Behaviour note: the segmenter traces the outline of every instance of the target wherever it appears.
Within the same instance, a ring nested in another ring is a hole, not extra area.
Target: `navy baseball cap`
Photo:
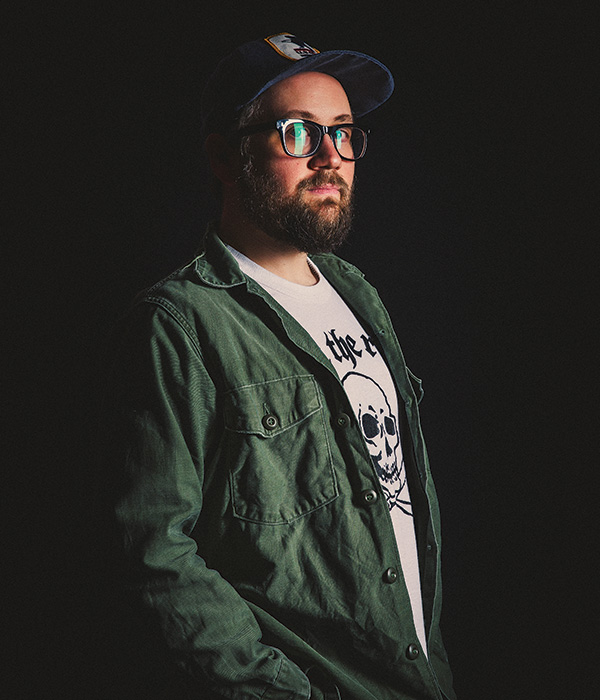
[[[331,50],[321,52],[291,33],[281,33],[246,43],[221,60],[208,80],[202,95],[201,111],[202,131],[205,136],[212,132],[226,132],[242,108],[279,81],[302,72],[313,71],[326,73],[337,79],[344,88],[355,116],[360,117],[374,110],[386,101],[392,93],[394,85],[393,77],[387,67],[377,60],[363,53],[345,50]]]

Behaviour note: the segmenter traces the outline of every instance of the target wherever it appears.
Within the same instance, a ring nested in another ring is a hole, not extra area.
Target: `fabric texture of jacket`
[[[441,601],[439,512],[419,420],[420,382],[408,371],[387,313],[375,291],[356,268],[331,254],[312,256],[318,267],[345,300],[385,357],[398,391],[404,452],[414,508],[428,654],[419,647],[388,508],[362,434],[335,369],[306,331],[253,280],[245,276],[212,228],[198,258],[140,295],[120,324],[110,399],[112,468],[120,475],[115,508],[126,583],[156,618],[175,660],[198,684],[198,697],[230,698],[234,700],[306,700],[310,697],[355,700],[454,699],[451,675],[439,628]]]

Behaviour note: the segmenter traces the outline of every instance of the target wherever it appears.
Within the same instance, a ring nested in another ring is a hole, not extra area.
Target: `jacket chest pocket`
[[[330,503],[338,494],[324,412],[319,391],[313,376],[308,375],[283,378],[238,388],[227,393],[225,399],[225,422],[226,430],[224,450],[225,463],[230,466],[230,488],[234,516],[252,522],[276,525],[290,522]]]

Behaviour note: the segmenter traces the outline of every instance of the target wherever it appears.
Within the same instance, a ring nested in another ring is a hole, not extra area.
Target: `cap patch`
[[[288,33],[275,34],[264,39],[276,52],[287,58],[295,61],[321,52],[296,37],[295,35]]]

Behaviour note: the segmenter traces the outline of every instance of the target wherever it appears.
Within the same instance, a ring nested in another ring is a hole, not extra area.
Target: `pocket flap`
[[[317,385],[312,375],[303,375],[283,378],[240,387],[227,392],[225,399],[225,425],[227,429],[237,432],[260,435],[264,437],[273,437],[305,419],[322,408]]]

